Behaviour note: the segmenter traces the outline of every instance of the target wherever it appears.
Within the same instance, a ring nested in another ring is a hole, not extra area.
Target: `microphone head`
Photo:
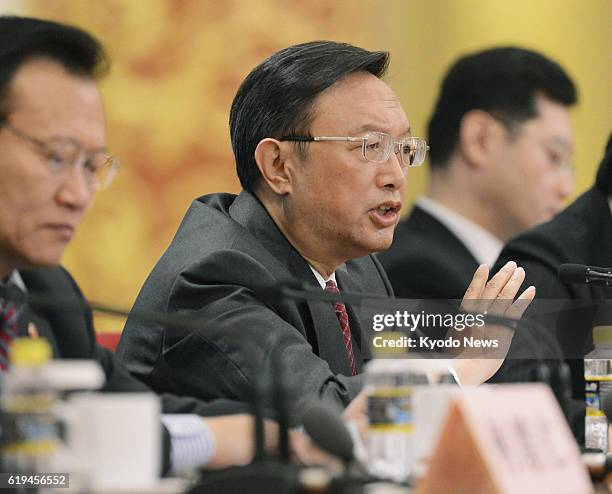
[[[586,271],[587,267],[584,265],[570,263],[560,265],[558,272],[558,277],[561,281],[572,284],[583,284],[587,283]]]
[[[347,463],[354,459],[353,451],[354,445],[350,434],[339,414],[322,404],[314,404],[307,409],[303,416],[303,421],[304,429],[316,445],[325,451],[339,458]]]

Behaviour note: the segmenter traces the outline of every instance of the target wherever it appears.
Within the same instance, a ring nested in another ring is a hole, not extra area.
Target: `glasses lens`
[[[382,163],[388,160],[393,144],[392,136],[382,133],[377,132],[367,133],[364,137],[363,153],[366,160],[378,163]]]
[[[98,188],[107,188],[113,180],[117,172],[119,167],[116,159],[111,156],[104,154],[97,154],[90,157],[84,164],[84,171],[91,176],[92,180]]]
[[[422,138],[411,137],[401,141],[401,152],[403,163],[407,166],[420,166],[424,161],[427,148],[426,143]]]
[[[43,149],[44,154],[47,155],[49,167],[52,173],[60,173],[66,166],[75,162],[78,158],[80,150],[72,141],[59,139],[47,142]]]

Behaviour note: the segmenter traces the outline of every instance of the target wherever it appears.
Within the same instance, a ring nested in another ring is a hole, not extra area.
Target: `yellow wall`
[[[113,61],[112,72],[102,85],[108,115],[109,145],[122,162],[122,171],[111,188],[99,194],[66,257],[66,263],[89,298],[129,307],[152,266],[168,244],[191,200],[204,193],[239,190],[229,143],[227,119],[232,98],[242,78],[266,56],[289,44],[316,39],[333,39],[392,52],[392,63],[388,80],[403,101],[416,135],[423,135],[441,77],[450,62],[462,53],[500,44],[516,44],[534,48],[558,60],[570,72],[579,87],[581,102],[573,113],[576,134],[577,194],[589,186],[611,128],[612,34],[612,0],[416,0],[398,1],[328,0],[189,0],[175,1],[149,0],[16,0],[0,5],[2,12],[13,10],[76,24],[90,30],[105,43]],[[409,194],[411,200],[423,189],[427,169],[411,170]],[[121,321],[97,321],[105,329],[120,329]]]

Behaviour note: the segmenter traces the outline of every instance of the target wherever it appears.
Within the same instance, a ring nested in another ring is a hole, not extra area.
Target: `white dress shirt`
[[[452,232],[457,237],[480,264],[486,264],[490,267],[492,267],[502,250],[504,244],[499,239],[479,225],[451,209],[428,197],[422,196],[415,202],[419,207],[436,219]]]
[[[335,272],[326,280],[312,265],[308,264],[308,265],[312,271],[321,287],[321,288],[325,290],[327,281],[332,280],[337,285],[335,274]]]

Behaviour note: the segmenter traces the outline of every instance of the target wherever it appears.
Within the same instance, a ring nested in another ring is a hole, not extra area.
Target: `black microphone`
[[[333,478],[329,492],[333,494],[352,494],[364,492],[364,485],[379,479],[368,474],[363,464],[354,457],[354,445],[352,437],[338,412],[322,403],[317,403],[308,408],[303,417],[303,423],[304,429],[317,446],[342,461],[344,465],[344,473]]]
[[[317,404],[310,406],[303,416],[303,423],[304,429],[316,445],[328,453],[340,459],[346,464],[350,463],[354,458],[353,450],[354,444],[350,434],[339,414],[323,404]]]
[[[600,286],[612,286],[612,268],[608,267],[601,267],[589,266],[571,263],[567,263],[560,266],[558,270],[558,276],[561,281],[571,284],[586,284]]]

